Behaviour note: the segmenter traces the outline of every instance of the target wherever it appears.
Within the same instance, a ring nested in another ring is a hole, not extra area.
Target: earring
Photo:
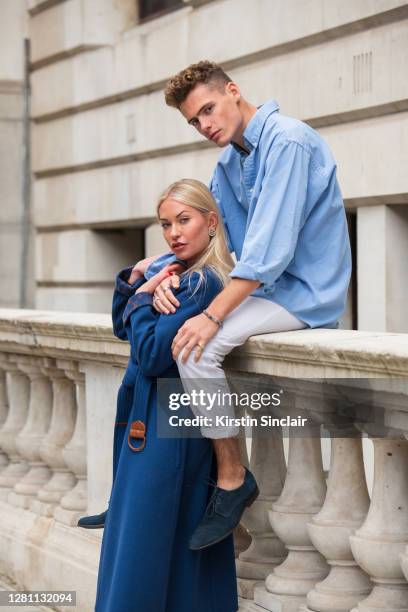
[[[210,228],[209,231],[209,235],[210,237],[214,237],[216,233],[216,229],[213,227],[214,228]]]

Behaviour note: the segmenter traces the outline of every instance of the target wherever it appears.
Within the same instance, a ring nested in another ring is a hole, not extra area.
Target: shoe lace
[[[214,488],[206,509],[206,514],[209,516],[213,516],[215,512],[216,503],[217,497],[217,484],[215,480],[211,478],[205,479],[205,481],[209,486],[210,486]]]
[[[205,483],[213,487],[217,487],[217,482],[212,478],[210,477],[205,479]]]

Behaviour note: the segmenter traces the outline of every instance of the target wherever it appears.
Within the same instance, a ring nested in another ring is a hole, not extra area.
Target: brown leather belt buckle
[[[142,421],[138,420],[132,422],[130,428],[128,436],[128,445],[131,450],[135,452],[139,452],[145,447],[146,437],[146,429],[145,425]],[[138,446],[133,446],[131,439],[137,439],[142,441]]]

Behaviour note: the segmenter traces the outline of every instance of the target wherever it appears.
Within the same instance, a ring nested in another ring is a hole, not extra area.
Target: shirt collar
[[[257,147],[265,123],[270,114],[279,110],[279,106],[276,100],[273,99],[260,106],[247,125],[244,131],[243,136],[244,141],[247,148],[250,151]],[[244,151],[240,146],[233,142],[232,145],[239,153],[244,153]]]

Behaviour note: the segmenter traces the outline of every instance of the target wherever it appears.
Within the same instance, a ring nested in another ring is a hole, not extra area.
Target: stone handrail
[[[343,330],[318,329],[265,335],[252,338],[242,348],[236,349],[229,363],[242,366],[245,371],[282,376],[323,377],[402,377],[408,375],[408,334],[366,332]],[[14,309],[0,309],[0,348],[8,353],[13,351],[36,355],[58,356],[81,353],[81,358],[92,359],[98,355],[98,361],[109,362],[113,358],[118,365],[126,365],[128,353],[127,345],[113,337],[110,316],[102,314]]]
[[[292,402],[285,406],[285,412],[295,415],[301,410],[308,419],[302,434],[283,439],[279,429],[266,436],[254,430],[249,461],[260,485],[261,495],[245,514],[242,523],[251,537],[250,547],[240,553],[237,563],[241,609],[321,612],[358,610],[364,612],[408,609],[408,478],[408,389],[408,335],[334,330],[305,330],[254,337],[228,357],[226,364],[231,374],[237,370],[262,380],[284,379]],[[101,534],[74,528],[79,515],[101,511],[107,504],[111,482],[111,446],[117,391],[129,353],[129,346],[113,337],[109,315],[0,309],[0,571],[22,587],[33,590],[76,590],[78,610],[92,610]],[[366,408],[367,396],[360,393],[368,391],[381,421],[343,424],[326,418],[356,393]],[[328,441],[319,439],[323,423],[331,436],[328,479],[322,457]],[[318,379],[329,382],[329,393],[318,393]],[[366,475],[374,467],[372,493],[369,497]],[[342,392],[336,395],[336,380]]]

